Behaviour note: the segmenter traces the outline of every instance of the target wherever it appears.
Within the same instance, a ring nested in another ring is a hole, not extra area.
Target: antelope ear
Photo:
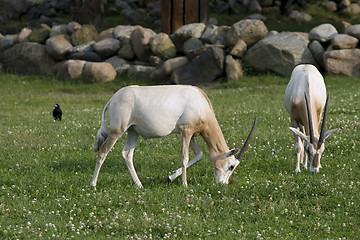
[[[324,136],[324,140],[328,137],[334,132],[338,129],[337,128],[335,129],[330,130],[326,132],[325,132]]]
[[[289,127],[289,128],[292,132],[303,140],[309,142],[310,140],[309,136],[307,136],[303,133],[297,129],[292,127]]]
[[[230,151],[226,153],[226,157],[232,156],[238,153],[239,151],[239,149],[231,149]]]

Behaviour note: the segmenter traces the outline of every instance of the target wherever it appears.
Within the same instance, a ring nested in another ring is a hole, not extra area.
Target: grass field
[[[167,176],[180,166],[180,138],[177,134],[160,139],[144,140],[140,139],[135,153],[134,164],[145,189],[136,189],[121,154],[125,138],[120,139],[108,156],[100,172],[96,191],[89,186],[95,165],[96,156],[93,151],[96,133],[100,125],[100,115],[103,107],[115,91],[126,84],[146,84],[137,79],[118,78],[114,82],[94,85],[84,84],[80,81],[59,81],[51,77],[35,76],[19,76],[1,73],[0,78],[0,188],[0,239],[104,239],[108,238],[125,239],[305,239],[353,239],[360,236],[360,179],[360,131],[359,127],[360,79],[335,76],[325,76],[327,88],[331,93],[327,129],[336,128],[340,129],[327,140],[320,173],[314,174],[304,170],[295,175],[295,159],[293,135],[288,128],[290,124],[289,117],[283,105],[283,96],[288,78],[269,75],[248,76],[231,83],[225,83],[203,88],[212,102],[220,125],[230,148],[241,147],[250,129],[254,117],[258,115],[258,123],[251,144],[227,186],[215,185],[213,172],[204,141],[198,138],[198,142],[205,153],[204,159],[188,170],[188,188],[183,187],[180,178],[168,185]],[[63,111],[63,121],[54,122],[51,114],[54,103],[59,103]]]

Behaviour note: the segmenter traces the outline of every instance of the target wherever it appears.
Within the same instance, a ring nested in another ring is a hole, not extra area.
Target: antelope
[[[329,96],[326,97],[326,89],[323,77],[317,69],[317,68],[309,64],[303,64],[295,67],[292,72],[290,80],[285,91],[284,101],[285,107],[289,114],[290,114],[291,124],[290,130],[294,133],[295,141],[296,159],[297,159],[295,171],[296,173],[300,172],[300,163],[303,163],[303,167],[307,170],[307,158],[309,158],[310,164],[310,172],[319,172],[319,168],[321,167],[320,160],[321,156],[325,149],[324,140],[337,129],[333,129],[325,132],[326,120]],[[323,119],[319,136],[318,130],[321,118],[321,114],[324,107]],[[305,161],[303,161],[304,155],[304,148],[306,152]]]
[[[210,101],[204,92],[197,87],[178,85],[168,86],[130,86],[122,88],[114,94],[105,106],[102,112],[101,125],[97,135],[97,141],[95,150],[98,154],[94,173],[90,185],[96,187],[97,180],[100,169],[108,153],[118,139],[127,131],[127,138],[122,151],[122,155],[129,170],[135,185],[140,188],[143,187],[135,171],[133,163],[133,156],[139,134],[145,139],[163,137],[173,133],[181,134],[181,168],[177,170],[168,178],[170,182],[182,174],[182,182],[184,186],[187,186],[186,168],[203,158],[203,153],[195,140],[196,136],[201,135],[205,141],[209,149],[209,156],[214,168],[215,183],[228,184],[230,177],[239,163],[248,145],[256,124],[256,117],[247,139],[238,155],[234,156],[239,151],[236,149],[229,150],[217,121]],[[110,129],[106,126],[105,113],[108,108]],[[195,156],[189,163],[189,145],[195,154]]]

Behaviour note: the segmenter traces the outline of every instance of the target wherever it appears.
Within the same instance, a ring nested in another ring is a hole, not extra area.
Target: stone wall
[[[118,75],[138,76],[164,82],[170,82],[180,84],[206,84],[214,81],[221,77],[231,80],[236,79],[243,75],[243,65],[245,64],[259,72],[274,72],[278,74],[288,76],[294,67],[301,63],[309,63],[314,65],[324,72],[354,76],[360,76],[360,51],[359,47],[360,31],[360,24],[354,25],[345,25],[344,30],[341,34],[330,24],[323,24],[311,29],[310,33],[288,32],[270,32],[261,20],[246,19],[235,23],[231,26],[219,26],[196,23],[183,26],[171,35],[160,33],[156,34],[153,30],[139,26],[122,25],[99,32],[91,25],[81,25],[75,22],[50,27],[44,24],[32,30],[24,27],[19,33],[0,36],[0,61],[2,68],[19,74],[36,73],[55,74],[60,78],[74,78],[82,76],[84,80],[90,82],[111,81]]]

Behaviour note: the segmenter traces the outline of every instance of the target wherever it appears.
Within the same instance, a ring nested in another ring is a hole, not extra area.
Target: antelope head
[[[250,142],[257,120],[256,116],[251,129],[251,130],[241,150],[235,149],[230,150],[229,152],[225,153],[225,156],[219,157],[219,160],[215,161],[214,165],[215,165],[214,171],[215,179],[216,183],[227,184],[229,183],[229,180],[236,167],[238,166],[243,155]],[[236,153],[238,155],[235,157]]]
[[[297,129],[290,127],[293,132],[305,142],[304,147],[307,154],[309,158],[310,164],[310,172],[319,172],[319,169],[321,166],[320,162],[321,156],[325,149],[325,145],[324,142],[326,138],[330,136],[333,132],[338,129],[333,129],[325,132],[326,121],[328,104],[329,97],[329,93],[326,100],[324,111],[319,138],[318,140],[315,136],[313,128],[312,116],[312,112],[310,108],[309,99],[305,92],[305,99],[308,119],[309,127],[309,137]]]

